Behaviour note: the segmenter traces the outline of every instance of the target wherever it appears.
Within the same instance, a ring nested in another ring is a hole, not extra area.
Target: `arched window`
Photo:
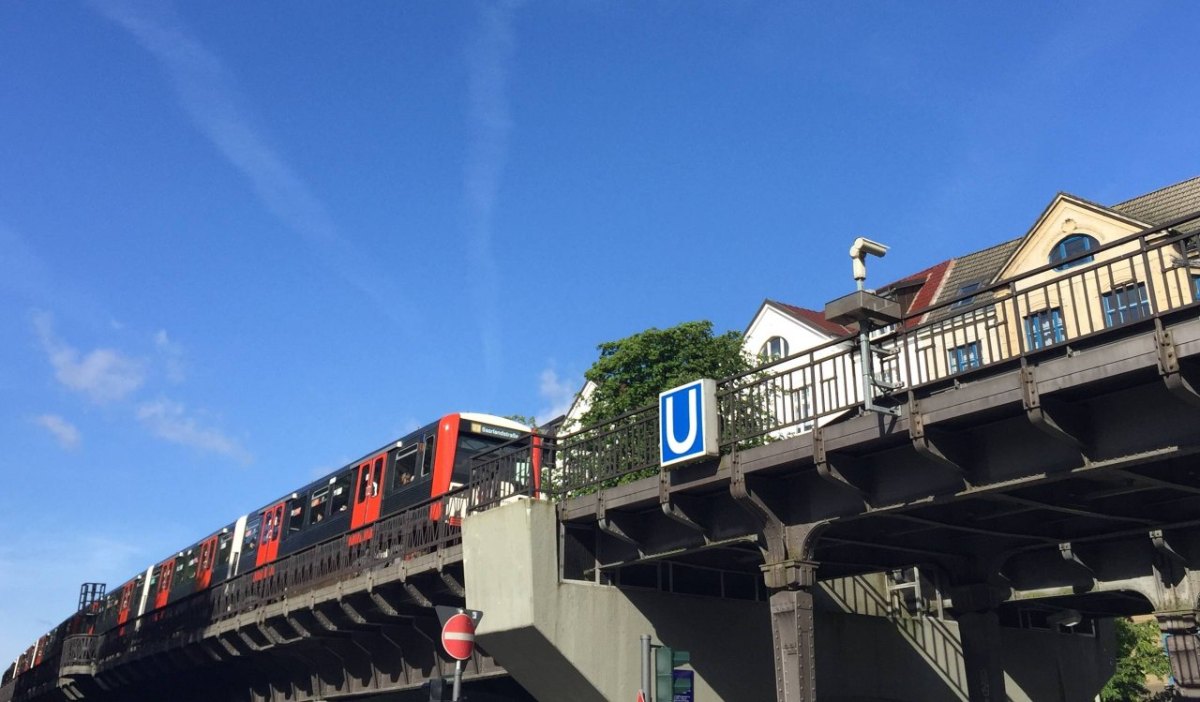
[[[1089,255],[1070,261],[1073,257],[1080,256],[1086,252],[1093,251],[1099,247],[1099,242],[1092,236],[1085,234],[1074,234],[1059,241],[1052,250],[1049,256],[1048,262],[1055,266],[1055,270],[1062,270],[1093,261],[1094,256]]]
[[[774,336],[767,340],[760,349],[759,356],[763,361],[770,361],[782,358],[788,355],[789,349],[786,339],[780,336]]]

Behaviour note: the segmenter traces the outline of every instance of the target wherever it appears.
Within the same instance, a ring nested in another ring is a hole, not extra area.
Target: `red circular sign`
[[[448,618],[443,626],[441,637],[442,645],[448,655],[457,660],[466,660],[470,658],[474,646],[475,634],[475,623],[467,614],[459,613]]]

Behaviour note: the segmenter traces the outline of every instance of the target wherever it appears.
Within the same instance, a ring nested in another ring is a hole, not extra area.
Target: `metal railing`
[[[1064,353],[1065,349],[1106,340],[1121,330],[1144,331],[1159,317],[1196,305],[1200,288],[1200,241],[1195,234],[1178,233],[1176,228],[1200,220],[1200,212],[1133,234],[1062,261],[1044,265],[967,294],[905,315],[900,323],[872,334],[872,344],[878,351],[869,360],[874,376],[899,386],[890,401],[902,405],[909,390],[959,381],[990,369]],[[718,383],[721,445],[725,452],[807,431],[863,405],[859,350],[848,336],[784,357]],[[656,404],[556,438],[557,460],[547,464],[549,490],[560,497],[592,491],[652,472],[657,466],[658,409]]]
[[[845,612],[883,618],[891,622],[902,638],[953,688],[953,692],[961,699],[965,700],[967,695],[967,679],[959,633],[937,617],[913,617],[895,608],[873,582],[862,576],[851,576],[822,582],[819,587]]]
[[[99,649],[100,637],[89,634],[78,634],[69,636],[64,639],[60,663],[61,668],[76,666],[90,666],[95,662]]]
[[[155,652],[196,636],[212,623],[235,617],[265,605],[314,590],[399,561],[430,554],[461,543],[461,522],[468,513],[487,509],[515,495],[535,496],[534,465],[553,452],[537,445],[540,439],[526,436],[474,458],[470,483],[356,530],[236,576],[205,591],[146,614],[91,641],[88,648],[73,652],[70,664],[78,665]]]

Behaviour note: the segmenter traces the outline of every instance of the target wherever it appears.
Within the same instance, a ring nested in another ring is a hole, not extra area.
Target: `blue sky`
[[[74,2],[0,4],[0,429],[4,514],[0,521],[0,660],[7,661],[71,611],[81,581],[119,582],[223,523],[443,413],[466,410],[551,417],[568,403],[600,342],[692,319],[711,319],[719,329],[742,329],[765,296],[813,308],[851,288],[848,243],[863,234],[894,247],[870,272],[875,285],[1024,232],[1060,189],[1107,205],[1200,173],[1193,44],[1200,7],[1189,3],[609,2],[442,3]]]

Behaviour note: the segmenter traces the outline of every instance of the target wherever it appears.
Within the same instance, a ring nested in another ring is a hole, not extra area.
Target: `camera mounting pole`
[[[825,319],[846,326],[857,326],[860,364],[860,381],[863,392],[863,408],[868,411],[896,416],[900,414],[899,406],[879,405],[876,398],[887,396],[900,388],[900,384],[886,381],[876,376],[874,369],[877,358],[881,360],[895,353],[872,345],[870,341],[871,330],[883,328],[901,321],[901,312],[899,304],[865,289],[866,270],[865,259],[868,254],[882,258],[889,249],[886,245],[858,236],[849,251],[853,264],[853,273],[857,288],[855,292],[827,303],[825,310]]]

